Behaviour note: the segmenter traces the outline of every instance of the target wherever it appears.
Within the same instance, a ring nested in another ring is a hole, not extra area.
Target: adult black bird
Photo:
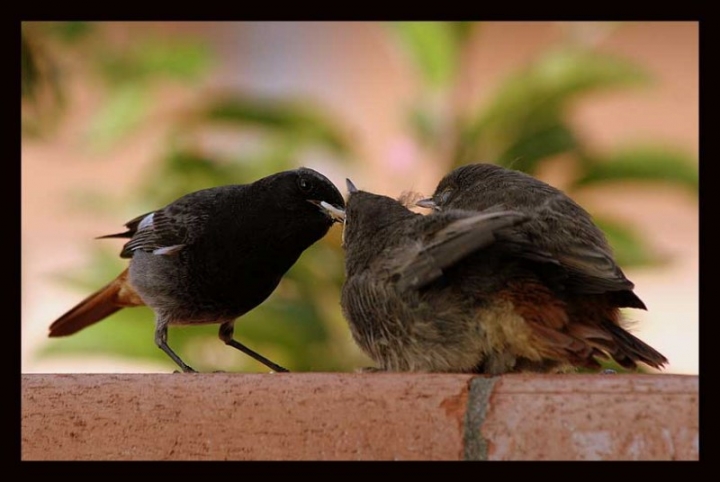
[[[535,209],[525,209],[525,203],[506,201],[511,192],[491,199],[488,209],[471,211],[451,208],[443,203],[454,198],[440,188],[435,196],[442,209],[422,217],[394,199],[356,190],[349,182],[343,243],[346,253],[346,281],[343,287],[341,304],[356,343],[377,363],[379,370],[487,373],[492,375],[523,371],[565,371],[575,367],[600,368],[597,358],[612,357],[624,367],[635,367],[638,360],[658,368],[668,360],[620,326],[618,307],[642,304],[608,252],[604,238],[580,207],[571,202],[567,224],[545,211],[556,202],[569,203],[560,192],[529,181],[528,192],[534,187],[548,195],[529,203]],[[539,235],[559,236],[564,250],[547,250],[556,245]],[[506,184],[500,181],[497,189],[502,192]]]
[[[343,197],[331,181],[318,172],[306,167],[270,175],[249,184],[214,187],[187,194],[161,209],[137,217],[125,224],[127,231],[101,238],[131,238],[123,247],[120,257],[131,258],[128,267],[113,281],[88,297],[51,324],[49,337],[70,335],[126,307],[147,305],[154,310],[156,316],[155,343],[185,372],[195,372],[167,344],[168,325],[220,323],[219,339],[276,371],[288,371],[233,339],[235,320],[262,303],[273,291],[304,250],[323,237],[337,219],[334,212],[344,207]]]

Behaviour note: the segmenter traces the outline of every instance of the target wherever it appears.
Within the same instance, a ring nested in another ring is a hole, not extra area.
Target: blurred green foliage
[[[468,162],[493,162],[537,175],[543,164],[560,156],[573,162],[576,175],[566,190],[571,196],[586,187],[621,181],[665,182],[697,192],[698,176],[691,155],[661,143],[624,146],[612,152],[597,152],[588,145],[569,117],[573,104],[591,93],[603,90],[647,87],[652,80],[648,72],[633,62],[600,52],[574,38],[545,52],[508,77],[485,105],[471,105],[461,112],[451,109],[449,101],[464,71],[462,60],[483,24],[470,22],[395,22],[385,24],[389,42],[398,42],[404,49],[422,85],[415,103],[407,109],[408,128],[421,148],[427,149],[448,170]],[[293,168],[301,154],[320,150],[340,163],[354,159],[353,146],[335,116],[306,101],[259,98],[249,92],[208,92],[188,108],[165,119],[171,126],[163,151],[131,200],[123,200],[128,218],[157,208],[190,191],[216,185],[249,182],[275,171]],[[103,86],[105,100],[88,129],[88,139],[96,148],[109,148],[124,137],[133,135],[152,110],[155,94],[171,82],[197,88],[218,60],[202,39],[137,35],[124,45],[107,41],[102,24],[82,22],[51,22],[22,24],[22,70],[23,134],[43,135],[60,116],[64,106],[73,105],[63,82],[70,81],[74,66],[57,65],[58,52],[82,59],[80,73]],[[371,364],[352,343],[338,304],[344,271],[339,228],[335,228],[322,240],[306,251],[269,299],[236,323],[236,338],[276,362],[294,371],[345,371]],[[148,308],[127,309],[71,337],[49,341],[40,355],[71,353],[106,353],[154,360],[174,370],[174,364],[153,343],[153,316]],[[188,363],[200,370],[267,370],[263,366],[217,340],[217,326],[170,328],[170,344]],[[596,216],[623,267],[659,262],[660,258],[650,251],[641,237],[620,220]],[[73,283],[86,292],[107,283],[127,265],[117,255],[121,246],[97,245],[86,268],[60,281]],[[199,140],[209,130],[221,130],[237,137],[250,135],[259,148],[249,152],[216,152]]]
[[[422,90],[410,113],[411,126],[419,145],[427,149],[448,170],[471,162],[492,162],[538,176],[543,164],[561,156],[572,161],[575,177],[564,189],[572,198],[583,188],[619,181],[665,182],[696,193],[698,185],[696,163],[691,155],[663,142],[623,146],[612,152],[598,152],[589,145],[570,118],[573,104],[592,93],[615,89],[642,88],[652,84],[652,75],[634,62],[602,52],[579,41],[579,37],[569,37],[565,43],[549,49],[504,79],[485,105],[471,105],[466,111],[456,112],[449,108],[437,108],[437,98],[448,100],[464,71],[452,62],[441,62],[440,58],[461,59],[472,37],[480,33],[483,24],[463,22],[421,22],[419,27],[393,23],[411,58],[416,58],[421,66],[432,65],[437,67],[417,69],[430,87]],[[662,257],[652,252],[643,240],[624,222],[595,214],[594,219],[605,229],[619,264],[624,267],[662,262]],[[449,42],[450,32],[462,32],[457,42]]]

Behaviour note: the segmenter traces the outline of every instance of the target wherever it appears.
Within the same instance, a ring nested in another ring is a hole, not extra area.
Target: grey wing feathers
[[[399,268],[398,290],[419,289],[440,277],[445,269],[451,266],[470,254],[491,244],[495,241],[497,231],[525,222],[529,218],[522,213],[511,211],[497,211],[489,213],[485,212],[481,214],[453,221],[432,235],[428,241],[415,252],[410,254],[411,259]]]
[[[564,253],[557,255],[558,262],[568,271],[568,283],[575,292],[588,294],[601,293],[609,291],[630,290],[634,289],[634,284],[628,280],[609,254],[597,249],[590,249],[586,247],[574,246]]]
[[[124,232],[101,236],[100,236],[95,239],[118,238],[132,238],[136,232],[140,223],[147,217],[154,213],[150,212],[151,213],[146,213],[134,218],[123,225],[129,230]]]
[[[121,257],[126,258],[132,257],[134,251],[139,250],[160,255],[168,255],[175,254],[194,239],[201,235],[207,220],[217,205],[216,197],[229,193],[235,193],[244,186],[226,186],[221,188],[211,188],[193,192],[182,197],[163,208],[137,217],[125,224],[129,231],[102,237],[121,237],[132,238],[125,245],[121,253]]]
[[[132,257],[134,251],[139,250],[160,255],[169,255],[177,253],[183,247],[187,237],[187,229],[184,225],[182,216],[172,216],[166,209],[151,213],[142,219],[137,225],[137,230],[130,241],[125,244],[120,256],[126,258]]]
[[[567,198],[554,196],[545,203],[537,207],[533,220],[524,225],[521,230],[510,230],[502,233],[503,247],[510,252],[525,259],[558,265],[564,272],[565,286],[573,292],[587,294],[596,294],[612,291],[631,290],[635,287],[626,277],[614,260],[611,250],[603,234],[592,222],[588,214],[579,206]],[[563,231],[572,232],[573,236],[553,237],[553,231]]]

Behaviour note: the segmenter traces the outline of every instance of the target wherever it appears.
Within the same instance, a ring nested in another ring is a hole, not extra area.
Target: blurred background
[[[147,307],[127,309],[68,338],[47,339],[48,325],[91,292],[106,284],[127,265],[118,256],[123,240],[94,240],[96,236],[117,232],[134,216],[160,207],[187,192],[216,185],[249,182],[274,172],[303,165],[322,171],[344,192],[346,176],[362,189],[394,196],[408,189],[431,194],[440,178],[454,167],[471,162],[493,162],[526,171],[564,190],[586,208],[607,234],[618,260],[650,311],[626,310],[635,334],[670,358],[666,373],[698,374],[698,22],[29,22],[22,24],[22,372],[170,372],[177,367],[154,343],[153,314]],[[349,371],[372,364],[354,345],[338,304],[344,276],[339,225],[322,240],[306,251],[268,300],[236,323],[235,338],[291,371]],[[265,367],[220,342],[215,326],[169,328],[169,345],[196,370],[267,371]]]

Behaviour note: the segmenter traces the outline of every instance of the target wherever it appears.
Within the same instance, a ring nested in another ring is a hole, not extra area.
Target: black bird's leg
[[[276,364],[233,339],[234,327],[234,319],[233,321],[222,323],[219,330],[219,337],[224,343],[237,349],[253,358],[276,372],[288,372],[290,371]]]
[[[167,344],[167,324],[159,320],[157,321],[155,333],[155,342],[159,348],[163,350],[167,355],[171,357],[184,373],[196,373],[196,370],[195,370],[183,362],[180,358]]]

